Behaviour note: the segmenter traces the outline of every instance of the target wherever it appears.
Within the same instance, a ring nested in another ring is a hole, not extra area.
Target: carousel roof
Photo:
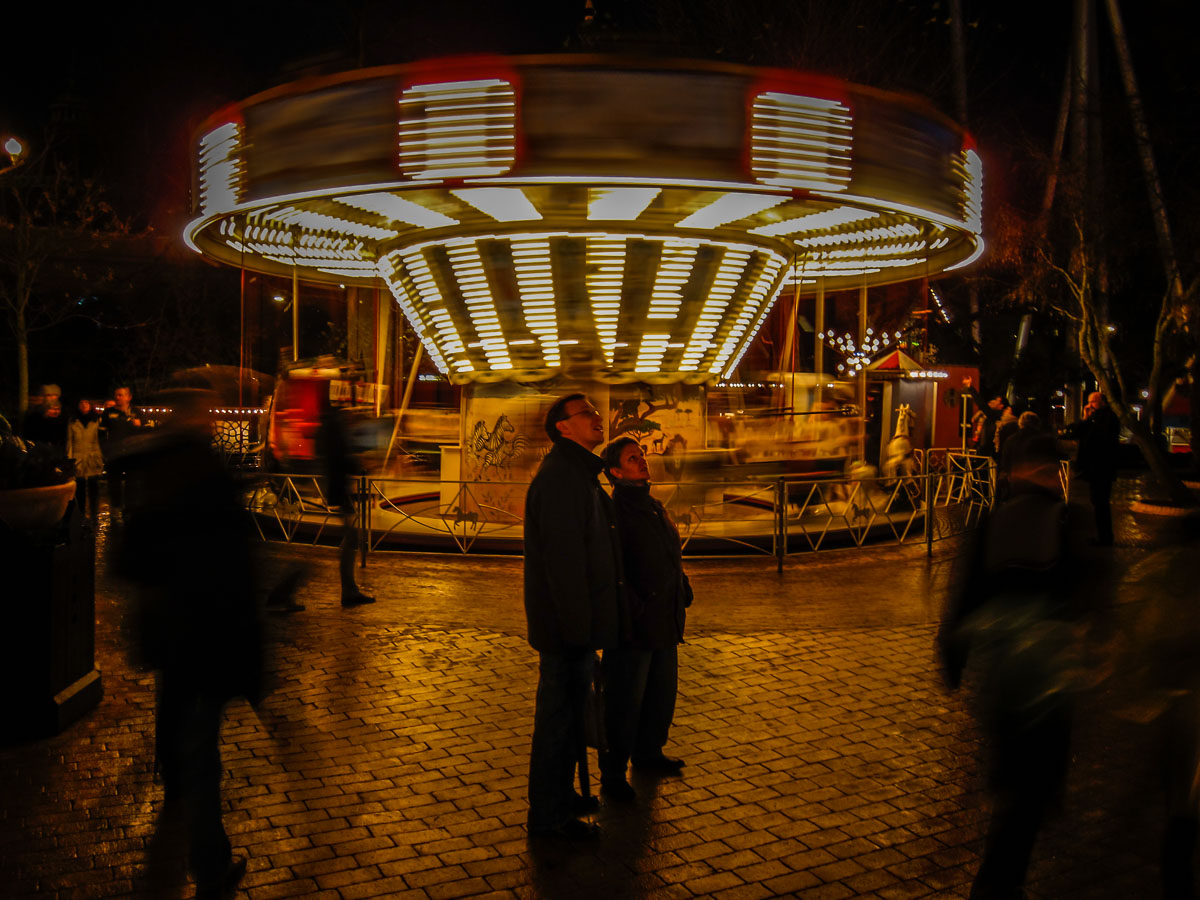
[[[903,281],[967,265],[981,252],[981,164],[968,135],[921,100],[804,73],[690,62],[565,56],[441,60],[299,81],[226,108],[206,121],[195,141],[194,213],[184,237],[198,252],[236,266],[311,281],[388,287],[440,369],[456,381],[541,377],[587,365],[607,379],[704,381],[731,374],[785,285],[807,292]]]

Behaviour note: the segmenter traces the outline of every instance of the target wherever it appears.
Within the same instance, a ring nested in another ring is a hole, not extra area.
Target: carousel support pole
[[[776,509],[775,532],[775,554],[777,558],[777,572],[782,573],[787,540],[786,531],[787,505],[788,500],[787,491],[787,484],[781,476],[777,481],[775,503]]]
[[[929,449],[924,454],[923,466],[924,488],[924,533],[927,559],[933,556],[933,510],[935,494],[933,487],[933,479],[931,474]]]
[[[816,335],[814,341],[814,372],[816,376],[816,384],[814,402],[814,406],[822,402],[824,385],[823,336],[825,325],[825,290],[823,276],[818,276],[817,283],[814,317]]]
[[[298,266],[293,264],[292,281],[292,358],[293,362],[298,361],[299,303],[298,272]]]
[[[865,443],[866,439],[865,428],[866,414],[865,410],[866,396],[866,367],[859,368],[858,379],[858,404],[860,420],[858,443],[858,454],[861,461],[866,459],[866,450]],[[866,344],[868,290],[865,281],[860,288],[859,297],[858,336],[857,341],[860,349]]]
[[[400,428],[402,418],[410,401],[414,383],[417,377],[419,365],[422,357],[423,344],[418,343],[413,359],[413,363],[405,389],[402,401],[397,413],[392,434],[385,457],[383,468],[385,472],[393,446]]]

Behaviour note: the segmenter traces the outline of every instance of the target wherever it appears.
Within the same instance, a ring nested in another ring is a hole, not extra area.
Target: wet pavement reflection
[[[875,548],[791,557],[780,575],[769,558],[686,561],[696,596],[680,658],[680,698],[669,749],[688,762],[681,777],[633,777],[637,803],[599,808],[603,839],[585,847],[528,841],[523,824],[537,657],[525,642],[520,559],[419,555],[373,555],[359,581],[379,602],[345,611],[339,604],[336,549],[276,546],[264,550],[268,581],[298,561],[311,563],[314,574],[298,595],[306,610],[268,618],[273,690],[258,714],[242,701],[228,707],[223,732],[225,820],[236,852],[249,857],[244,896],[443,897],[488,894],[519,897],[966,897],[978,863],[988,810],[978,736],[967,698],[944,689],[933,653],[934,637],[953,568],[954,546],[942,543],[928,562],[922,548]],[[153,773],[153,681],[125,660],[126,593],[103,571],[111,524],[105,511],[98,524],[97,655],[106,693],[99,708],[59,736],[0,749],[0,882],[5,896],[191,896],[178,839]],[[1029,872],[1028,895],[1039,899],[1156,896],[1164,805],[1153,734],[1125,666],[1080,703],[1064,808],[1044,828]],[[1141,485],[1122,480],[1114,497],[1119,537],[1111,555],[1118,584],[1113,628],[1096,655],[1111,653],[1113,634],[1132,634],[1161,608],[1161,599],[1196,597],[1196,538],[1185,525],[1127,513]],[[1195,607],[1176,603],[1170,616],[1194,618]]]

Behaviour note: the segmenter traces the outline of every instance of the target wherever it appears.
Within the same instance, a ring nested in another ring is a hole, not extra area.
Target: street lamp
[[[9,158],[10,164],[0,170],[0,174],[4,173],[16,168],[24,162],[27,155],[27,149],[23,142],[14,136],[8,136],[3,143],[3,149]]]

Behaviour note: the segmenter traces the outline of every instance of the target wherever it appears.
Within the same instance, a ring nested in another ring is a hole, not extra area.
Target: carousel
[[[402,391],[387,392],[388,372],[401,370],[388,341],[377,339],[350,391],[385,420],[365,511],[377,540],[424,534],[519,545],[524,489],[548,447],[541,421],[550,402],[565,392],[583,390],[606,415],[609,438],[631,433],[646,446],[654,474],[682,522],[730,496],[729,485],[782,471],[825,473],[883,458],[865,438],[866,375],[829,377],[818,346],[812,372],[749,371],[742,363],[776,303],[807,304],[821,327],[827,292],[859,292],[859,344],[866,343],[871,288],[962,269],[981,254],[981,160],[968,134],[921,99],[800,72],[687,61],[574,55],[457,58],[349,72],[285,85],[218,111],[197,131],[194,147],[194,216],[183,237],[209,259],[302,284],[326,284],[377,297],[370,327],[383,336],[400,316],[421,346]],[[432,419],[408,404],[422,357],[459,391],[458,409],[440,417],[434,468],[422,477],[396,466]],[[272,426],[273,456],[287,459],[289,430]],[[348,391],[336,373],[329,381],[332,396]]]

